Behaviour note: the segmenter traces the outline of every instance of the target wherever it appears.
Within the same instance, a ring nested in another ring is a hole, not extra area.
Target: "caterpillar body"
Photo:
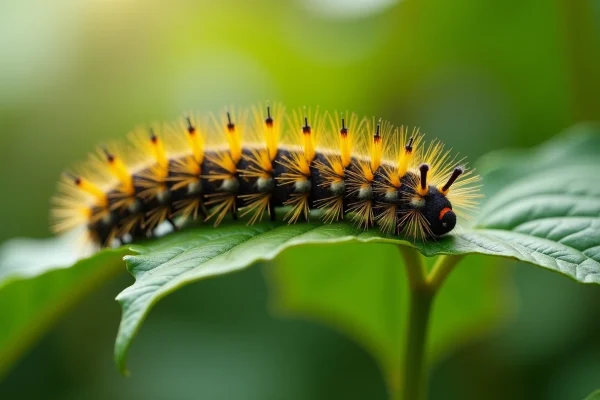
[[[464,160],[452,155],[437,139],[426,146],[419,130],[396,127],[385,121],[359,117],[351,113],[323,113],[302,109],[287,113],[282,105],[268,105],[239,110],[230,109],[217,116],[184,115],[176,124],[153,125],[149,128],[133,131],[129,147],[117,144],[103,146],[78,169],[64,173],[60,181],[52,212],[54,232],[64,232],[83,227],[92,243],[103,246],[118,245],[154,235],[159,224],[170,223],[175,230],[190,220],[214,221],[215,227],[229,215],[234,219],[247,216],[249,225],[268,217],[272,220],[281,218],[291,224],[308,220],[313,210],[322,209],[321,217],[328,223],[350,217],[360,228],[367,229],[377,226],[386,233],[400,235],[414,241],[436,238],[449,232],[456,226],[457,217],[467,217],[467,212],[476,207],[479,190],[479,176],[464,167]]]

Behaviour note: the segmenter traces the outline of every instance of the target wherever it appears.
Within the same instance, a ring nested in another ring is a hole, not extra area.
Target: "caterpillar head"
[[[455,228],[457,221],[457,217],[447,196],[451,186],[460,175],[464,173],[464,167],[456,167],[449,178],[445,185],[438,187],[428,184],[427,179],[427,175],[430,168],[428,164],[421,164],[419,167],[419,175],[414,177],[411,193],[412,198],[410,202],[410,207],[414,210],[418,210],[419,218],[419,222],[422,232],[426,232],[428,236],[437,237],[447,234]]]
[[[435,236],[441,236],[448,233],[453,230],[456,225],[457,219],[456,215],[452,209],[452,204],[438,189],[433,186],[429,186],[429,194],[424,197],[425,203],[421,210],[423,215],[427,221],[431,233]]]

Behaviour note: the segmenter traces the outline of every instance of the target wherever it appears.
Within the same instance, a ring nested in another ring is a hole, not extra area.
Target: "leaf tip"
[[[130,372],[126,364],[126,350],[121,350],[118,345],[117,347],[116,345],[115,350],[114,359],[116,366],[119,371],[124,377],[128,377],[130,376]]]

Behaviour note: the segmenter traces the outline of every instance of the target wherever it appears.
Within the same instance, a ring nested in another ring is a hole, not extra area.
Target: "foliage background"
[[[506,2],[382,0],[211,1],[69,0],[6,0],[0,4],[0,178],[3,183],[0,199],[0,241],[16,236],[47,236],[48,202],[61,169],[79,159],[97,143],[121,136],[138,123],[176,118],[184,109],[217,110],[225,104],[247,104],[267,99],[284,101],[288,106],[315,105],[330,109],[349,109],[406,124],[417,124],[432,137],[438,137],[475,161],[480,154],[502,147],[524,147],[537,144],[576,122],[600,119],[600,2],[591,0]],[[124,380],[115,370],[111,352],[121,310],[113,299],[133,279],[123,274],[70,312],[0,384],[0,398],[188,398],[199,392],[207,398],[385,398],[385,386],[375,364],[361,348],[329,328],[297,320],[275,317],[267,310],[268,292],[259,267],[233,275],[192,285],[158,303],[133,347],[129,363],[133,376]],[[504,262],[509,273],[515,300],[507,322],[487,337],[455,351],[435,367],[430,385],[433,399],[581,398],[600,385],[599,291],[526,265]]]

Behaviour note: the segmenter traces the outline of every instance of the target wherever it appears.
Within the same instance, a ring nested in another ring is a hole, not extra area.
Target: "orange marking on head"
[[[442,220],[446,213],[447,213],[453,210],[447,206],[440,211],[439,220]]]

